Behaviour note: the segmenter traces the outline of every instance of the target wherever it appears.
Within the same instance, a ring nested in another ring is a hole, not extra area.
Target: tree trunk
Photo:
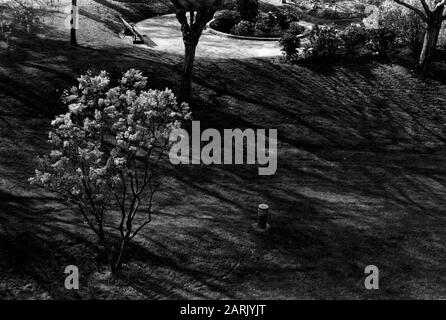
[[[72,0],[71,16],[71,20],[70,41],[71,46],[76,46],[78,45],[77,42],[76,32],[78,15],[77,0]]]
[[[443,20],[444,4],[436,7],[428,16],[428,18],[425,36],[422,51],[419,59],[418,68],[421,73],[425,75],[429,75],[430,68],[433,58],[434,53],[436,49],[437,43]]]
[[[440,26],[432,25],[428,25],[425,35],[422,51],[420,55],[418,67],[420,71],[424,74],[429,74],[429,69],[437,43],[440,30]]]
[[[172,1],[177,9],[176,15],[178,20],[181,25],[181,29],[183,36],[183,40],[185,47],[185,56],[182,79],[177,101],[180,103],[184,102],[191,103],[192,88],[192,76],[196,50],[199,40],[206,25],[213,17],[217,9],[220,5],[222,1],[220,0],[207,1],[203,0],[192,5],[189,0],[184,0],[180,1]],[[189,4],[189,6],[184,6],[180,3]],[[186,16],[189,12],[189,18]]]
[[[121,243],[116,260],[117,261],[113,261],[112,268],[112,273],[116,274],[120,272],[122,267],[124,253],[128,242],[129,241],[128,238],[126,238],[122,240]]]
[[[197,42],[185,42],[185,58],[184,63],[182,80],[179,95],[179,102],[185,102],[190,103],[191,99],[192,87],[192,78],[193,68],[195,57]]]

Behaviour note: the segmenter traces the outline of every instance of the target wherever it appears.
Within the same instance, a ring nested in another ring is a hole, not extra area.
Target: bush
[[[303,26],[296,22],[294,22],[290,24],[289,31],[292,34],[296,35],[300,35],[304,33],[307,29]]]
[[[221,10],[216,13],[213,20],[210,25],[211,27],[212,28],[218,31],[229,33],[233,27],[241,21],[241,19],[240,15],[237,11],[233,10]]]
[[[379,27],[385,29],[393,31],[396,37],[402,45],[409,47],[412,51],[417,54],[421,51],[425,30],[425,24],[418,14],[395,3],[386,1],[380,8],[378,22]]]
[[[367,42],[368,38],[368,34],[367,30],[363,27],[359,25],[350,25],[340,33],[340,37],[343,43],[344,48],[348,51],[351,51],[357,47],[361,45],[365,45]]]
[[[318,60],[322,58],[327,59],[334,57],[341,44],[341,41],[339,36],[337,30],[331,27],[321,27],[317,25],[311,30],[309,40],[309,44],[306,45],[303,51],[301,58],[304,59],[313,59]]]
[[[419,15],[411,11],[406,17],[403,21],[405,25],[401,33],[403,41],[413,52],[418,54],[421,50],[423,45],[426,27],[424,22]]]
[[[368,30],[368,39],[367,46],[370,51],[374,54],[382,57],[386,56],[386,53],[389,48],[390,44],[394,41],[395,37],[395,33],[393,31],[386,28],[381,28],[379,29],[372,29]]]
[[[174,130],[180,127],[182,122],[191,116],[187,104],[177,105],[175,97],[171,91],[145,90],[147,79],[138,71],[132,69],[125,73],[116,87],[111,88],[108,74],[104,71],[99,74],[88,73],[79,78],[79,85],[64,93],[63,101],[68,105],[68,112],[53,119],[49,139],[53,151],[38,160],[39,166],[30,182],[44,187],[60,194],[67,200],[78,207],[80,214],[91,229],[98,236],[100,243],[104,248],[110,266],[113,272],[119,271],[122,264],[122,258],[129,243],[146,224],[150,223],[153,210],[152,201],[158,183],[156,173],[161,156],[170,146],[169,135]],[[145,203],[144,216],[139,208]]]
[[[255,35],[264,36],[278,36],[280,35],[282,30],[277,22],[276,17],[271,13],[262,13],[258,15],[257,20],[254,27],[255,29]]]
[[[236,8],[240,15],[242,20],[250,21],[251,22],[255,22],[258,14],[259,12],[259,5],[258,0],[237,0],[236,4]]]
[[[233,27],[231,31],[231,34],[243,36],[250,36],[254,35],[255,29],[255,24],[249,21],[243,20],[242,21]]]
[[[43,15],[44,9],[51,4],[43,0],[12,0],[6,3],[9,12],[12,17],[12,31],[22,31],[32,35],[42,27],[41,22]]]
[[[324,19],[332,19],[332,20],[341,18],[339,12],[331,8],[323,8],[325,9],[321,9],[321,10],[317,16]]]
[[[276,18],[279,25],[282,29],[289,29],[291,24],[291,23],[299,21],[301,17],[300,16],[295,10],[292,10],[288,8],[283,8],[285,9],[282,9],[276,13]]]
[[[282,37],[280,41],[281,49],[285,56],[288,61],[294,61],[298,59],[298,49],[300,46],[300,38],[297,37],[297,34],[290,32],[292,31],[287,31]]]

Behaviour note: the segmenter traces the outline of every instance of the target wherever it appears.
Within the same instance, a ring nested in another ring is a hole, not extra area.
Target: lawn
[[[446,298],[444,267],[446,263],[446,171],[444,167],[446,152],[446,82],[442,79],[418,79],[408,64],[392,58],[388,61],[341,61],[330,66],[291,66],[278,57],[269,58],[229,59],[198,57],[195,68],[193,114],[206,128],[275,128],[279,131],[278,172],[273,177],[259,177],[255,166],[171,166],[166,158],[163,164],[164,185],[156,199],[157,214],[153,222],[136,238],[122,276],[116,280],[97,268],[95,238],[74,208],[55,195],[29,185],[27,180],[33,173],[35,156],[49,151],[46,142],[50,119],[64,111],[59,99],[62,90],[74,84],[77,76],[89,69],[107,69],[114,77],[130,68],[141,69],[148,77],[152,88],[178,88],[183,56],[132,45],[118,37],[116,12],[135,22],[157,14],[172,12],[167,0],[139,1],[82,0],[78,49],[70,48],[67,30],[63,29],[64,13],[52,13],[38,37],[13,39],[13,47],[9,55],[4,51],[0,53],[0,298],[61,299],[169,298],[304,299],[368,298],[373,299]],[[272,229],[266,234],[256,234],[252,228],[258,203],[270,204]],[[82,287],[75,292],[65,290],[63,269],[71,263],[80,267]],[[380,291],[369,291],[364,288],[364,267],[372,264],[380,268]]]

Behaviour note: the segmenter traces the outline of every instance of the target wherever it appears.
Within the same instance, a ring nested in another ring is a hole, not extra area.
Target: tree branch
[[[427,23],[428,23],[428,19],[427,15],[422,12],[422,11],[415,7],[400,0],[393,0],[397,3],[411,10],[412,10],[418,14],[422,19],[424,21]]]
[[[129,240],[132,240],[144,227],[150,223],[151,223],[151,218],[149,213],[149,219],[139,226],[130,237]]]
[[[420,0],[425,11],[427,16],[429,16],[433,13],[432,12],[429,6],[426,1],[427,0]]]
[[[445,6],[446,2],[446,0],[441,0],[443,1],[438,2],[435,7],[434,10],[434,11],[438,9],[442,6]]]

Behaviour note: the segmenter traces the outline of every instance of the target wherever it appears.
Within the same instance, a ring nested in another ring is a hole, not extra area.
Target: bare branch
[[[149,219],[139,226],[135,231],[130,237],[129,240],[132,240],[139,232],[140,231],[147,225],[150,223],[151,223],[151,218],[149,215]]]
[[[114,192],[115,198],[121,210],[121,219],[119,227],[119,230],[122,238],[124,238],[125,234],[124,233],[124,228],[123,228],[126,215],[124,204],[120,202],[120,200],[117,194],[115,193]]]
[[[78,207],[80,210],[81,214],[83,217],[85,221],[90,227],[94,232],[96,234],[100,237],[101,237],[100,233],[93,224],[88,216],[80,203],[77,203]]]

